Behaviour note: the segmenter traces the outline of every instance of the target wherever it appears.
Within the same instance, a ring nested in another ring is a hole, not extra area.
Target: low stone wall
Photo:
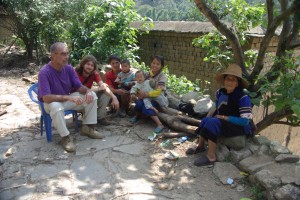
[[[300,171],[299,156],[295,155],[292,155],[288,149],[277,142],[273,142],[262,136],[256,136],[246,139],[244,135],[232,138],[221,138],[221,139],[217,147],[217,158],[219,162],[215,163],[213,171],[223,184],[229,184],[233,187],[243,189],[243,187],[240,183],[243,178],[248,177],[250,182],[259,190],[258,192],[264,195],[264,199],[273,200],[299,199],[300,195]],[[228,183],[229,178],[234,180]]]

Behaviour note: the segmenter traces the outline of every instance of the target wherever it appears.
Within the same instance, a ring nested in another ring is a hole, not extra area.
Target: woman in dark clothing
[[[216,104],[215,109],[209,112],[207,117],[202,120],[196,132],[200,135],[199,145],[195,148],[189,148],[186,152],[186,154],[196,154],[205,151],[204,141],[208,140],[208,149],[207,156],[201,156],[195,160],[194,165],[201,166],[213,164],[216,160],[216,153],[217,141],[220,136],[231,137],[250,134],[251,130],[250,121],[252,118],[252,106],[250,97],[244,93],[243,89],[248,87],[248,83],[242,76],[241,68],[235,64],[231,64],[223,73],[219,74],[215,77],[216,81],[224,87],[216,91]]]

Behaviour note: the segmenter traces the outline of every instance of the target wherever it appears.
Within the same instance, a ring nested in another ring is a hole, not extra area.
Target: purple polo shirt
[[[71,65],[65,65],[62,69],[62,71],[58,71],[51,66],[50,63],[49,63],[42,67],[39,73],[38,80],[38,97],[40,101],[43,101],[42,97],[50,94],[61,95],[68,95],[70,94],[72,89],[76,89],[75,90],[79,89],[82,85],[75,71]]]

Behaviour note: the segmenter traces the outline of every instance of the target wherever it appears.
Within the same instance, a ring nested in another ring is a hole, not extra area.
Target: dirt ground
[[[245,180],[232,185],[224,185],[213,172],[213,167],[194,167],[193,162],[196,156],[186,157],[185,150],[195,142],[191,139],[181,144],[174,138],[171,150],[180,156],[178,160],[167,160],[165,156],[171,149],[161,148],[160,144],[163,140],[152,142],[147,139],[156,126],[149,120],[143,120],[133,127],[129,122],[129,117],[123,118],[110,118],[116,125],[104,127],[98,125],[97,129],[106,135],[106,139],[102,141],[97,141],[84,138],[75,132],[71,121],[70,130],[74,135],[77,146],[76,153],[65,153],[59,144],[60,136],[54,132],[52,143],[47,143],[44,135],[40,137],[39,120],[40,112],[37,105],[30,100],[27,91],[31,84],[21,80],[23,76],[35,75],[37,67],[31,69],[23,68],[0,69],[0,102],[13,102],[8,106],[1,106],[1,110],[7,110],[6,114],[0,116],[0,141],[7,141],[9,145],[2,145],[1,151],[3,158],[1,166],[0,199],[30,199],[34,200],[43,199],[176,199],[235,200],[251,197],[250,190]],[[83,178],[82,168],[89,169]],[[66,188],[59,190],[63,184]],[[92,165],[98,167],[92,169]]]

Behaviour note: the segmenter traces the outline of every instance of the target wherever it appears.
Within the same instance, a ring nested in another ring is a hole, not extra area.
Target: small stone
[[[171,190],[173,190],[174,186],[174,184],[170,184],[168,187],[169,192]]]
[[[238,185],[236,188],[237,191],[239,192],[243,192],[245,190],[243,186],[242,185]]]
[[[161,190],[165,190],[169,188],[169,185],[166,183],[162,183],[158,185],[159,189]]]
[[[13,148],[9,148],[5,154],[6,158],[7,157],[12,155],[14,151]]]
[[[152,163],[156,161],[156,159],[155,158],[151,158],[150,161],[150,163]]]
[[[237,186],[237,184],[235,182],[231,184],[230,187],[232,188],[236,188]]]
[[[176,173],[177,172],[173,169],[172,169],[167,176],[168,179],[169,177],[169,179],[173,177]]]

